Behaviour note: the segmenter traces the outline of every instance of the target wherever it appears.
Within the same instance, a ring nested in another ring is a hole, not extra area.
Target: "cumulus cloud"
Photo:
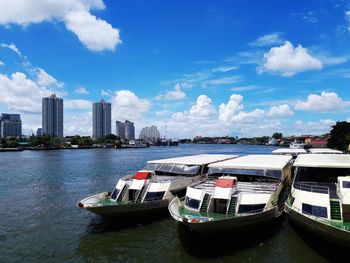
[[[259,47],[266,46],[274,45],[283,43],[283,41],[281,38],[280,33],[276,32],[275,33],[267,34],[266,34],[262,36],[250,43],[248,44],[251,46],[255,46]]]
[[[54,85],[60,88],[64,86],[65,85],[61,82],[58,82],[54,77],[47,73],[44,69],[40,68],[36,68],[36,70],[35,70],[37,74],[37,81],[36,79],[37,84],[43,86],[47,86]]]
[[[74,93],[83,95],[84,94],[90,94],[90,92],[84,87],[79,87],[75,89],[74,92]]]
[[[189,112],[191,116],[196,117],[208,117],[216,113],[215,107],[213,106],[212,101],[208,96],[204,95],[200,95],[197,99],[196,102],[191,108]]]
[[[267,116],[272,117],[290,116],[294,114],[294,112],[293,112],[288,104],[283,104],[276,106],[272,106],[268,112],[267,111]]]
[[[4,62],[0,60],[0,66],[4,66],[6,64]]]
[[[311,94],[308,96],[306,101],[302,101],[298,100],[295,106],[296,111],[297,110],[301,110],[319,112],[323,112],[339,110],[344,109],[350,106],[350,101],[345,101],[341,98],[336,93],[323,91],[320,95],[315,94]]]
[[[160,95],[155,98],[159,100],[161,99],[170,100],[181,100],[185,98],[186,97],[186,93],[182,90],[182,85],[179,83],[177,83],[174,88],[174,90],[169,91],[164,94],[165,95]]]
[[[241,104],[243,100],[243,96],[242,96],[238,94],[232,94],[229,99],[229,101],[226,105],[225,103],[220,104],[219,109],[219,120],[225,123],[230,122],[234,115],[244,108],[245,107]]]
[[[76,114],[66,114],[65,112],[64,123],[64,132],[65,136],[80,135],[91,136],[92,132],[92,113],[93,112],[89,111],[87,112]]]
[[[146,99],[142,99],[136,96],[137,95],[129,90],[117,90],[111,100],[113,109],[112,115],[115,120],[129,120],[134,121],[142,119],[149,110],[151,103]]]
[[[117,45],[121,43],[121,40],[119,34],[119,29],[115,28],[104,20],[98,18],[90,13],[91,10],[103,10],[105,6],[102,0],[63,0],[53,0],[49,1],[33,0],[28,0],[24,1],[20,0],[2,0],[0,3],[0,25],[8,25],[15,24],[23,26],[27,26],[34,23],[61,21],[65,24],[68,30],[72,31],[85,46],[89,49],[95,51],[110,50],[114,50]]]
[[[263,59],[263,64],[257,69],[259,73],[269,72],[282,74],[280,75],[285,76],[292,76],[298,73],[310,70],[319,70],[323,68],[322,62],[318,59],[311,56],[306,48],[304,48],[300,45],[294,48],[294,47],[289,41],[285,41],[284,45],[277,47],[271,48],[269,52],[265,53]]]
[[[54,91],[42,86],[37,85],[35,82],[30,79],[23,73],[19,72],[15,72],[10,77],[4,74],[0,74],[0,102],[6,105],[10,109],[26,112],[41,112],[41,102],[42,98],[49,95],[54,92]]]

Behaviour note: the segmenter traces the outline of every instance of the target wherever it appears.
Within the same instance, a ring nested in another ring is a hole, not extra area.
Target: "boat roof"
[[[274,154],[305,154],[308,152],[304,149],[299,149],[295,148],[297,149],[289,148],[279,148],[281,149],[277,149],[271,152]]]
[[[310,167],[331,168],[350,168],[350,155],[344,154],[309,154],[305,155],[299,155],[295,161],[293,166],[304,167]]]
[[[309,151],[310,153],[315,154],[329,153],[330,154],[342,154],[343,152],[338,150],[327,148],[310,148]]]
[[[147,163],[152,164],[164,164],[164,163],[168,164],[172,164],[193,165],[204,165],[217,162],[226,160],[238,157],[238,155],[215,154],[214,154],[202,154],[198,155],[195,155],[187,156],[172,158],[148,161]]]
[[[278,170],[282,170],[289,161],[292,160],[292,156],[282,155],[248,155],[242,156],[237,158],[224,161],[215,163],[209,165],[209,167],[224,168],[228,168],[249,169],[263,169]]]

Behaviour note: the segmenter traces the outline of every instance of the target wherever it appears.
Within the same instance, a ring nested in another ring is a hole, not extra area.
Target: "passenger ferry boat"
[[[152,214],[166,210],[170,201],[176,196],[180,198],[184,197],[187,186],[197,181],[201,180],[208,169],[208,164],[237,157],[234,155],[208,154],[198,155],[150,161],[148,161],[145,170],[139,171],[134,175],[130,175],[120,179],[112,192],[105,192],[88,197],[80,201],[77,206],[105,217],[114,218],[119,218],[131,216]]]
[[[215,163],[209,165],[208,178],[187,187],[186,196],[184,202],[178,198],[174,198],[169,205],[169,209],[170,213],[175,220],[195,231],[202,233],[215,233],[230,230],[238,230],[247,229],[271,222],[282,214],[285,200],[282,194],[283,190],[291,183],[291,156],[277,155],[249,155]]]
[[[335,243],[350,247],[350,155],[340,154],[309,154],[307,155],[299,155],[294,163],[295,171],[295,176],[290,195],[286,202],[285,210],[288,214],[291,221],[317,236]]]

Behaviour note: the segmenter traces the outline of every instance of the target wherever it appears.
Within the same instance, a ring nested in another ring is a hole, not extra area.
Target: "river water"
[[[136,222],[108,222],[98,216],[76,207],[77,201],[89,195],[105,191],[111,191],[119,177],[133,173],[143,167],[147,160],[166,158],[192,154],[215,153],[236,154],[269,153],[275,148],[263,146],[231,145],[181,145],[177,147],[154,147],[143,149],[129,149],[125,150],[103,149],[10,152],[0,153],[0,262],[203,262],[326,262],[336,258],[335,251],[328,252],[326,247],[320,246],[318,240],[306,238],[303,232],[289,224],[286,216],[280,222],[270,229],[254,233],[244,238],[228,234],[214,237],[200,237],[179,226],[167,215],[145,222],[141,219]]]

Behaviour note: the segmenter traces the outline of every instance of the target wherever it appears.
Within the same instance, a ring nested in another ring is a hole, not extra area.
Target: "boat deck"
[[[298,182],[295,182],[294,184],[294,188],[305,191],[323,193],[329,193],[330,200],[331,199],[339,199],[338,195],[337,194],[337,187],[335,183],[319,182],[307,182],[302,181]]]
[[[237,182],[237,190],[238,192],[255,193],[271,193],[275,191],[278,185],[278,183],[270,182]],[[194,186],[192,187],[196,189],[204,190],[209,194],[213,194],[215,189],[216,181],[217,180],[208,180],[206,181],[201,183]]]

